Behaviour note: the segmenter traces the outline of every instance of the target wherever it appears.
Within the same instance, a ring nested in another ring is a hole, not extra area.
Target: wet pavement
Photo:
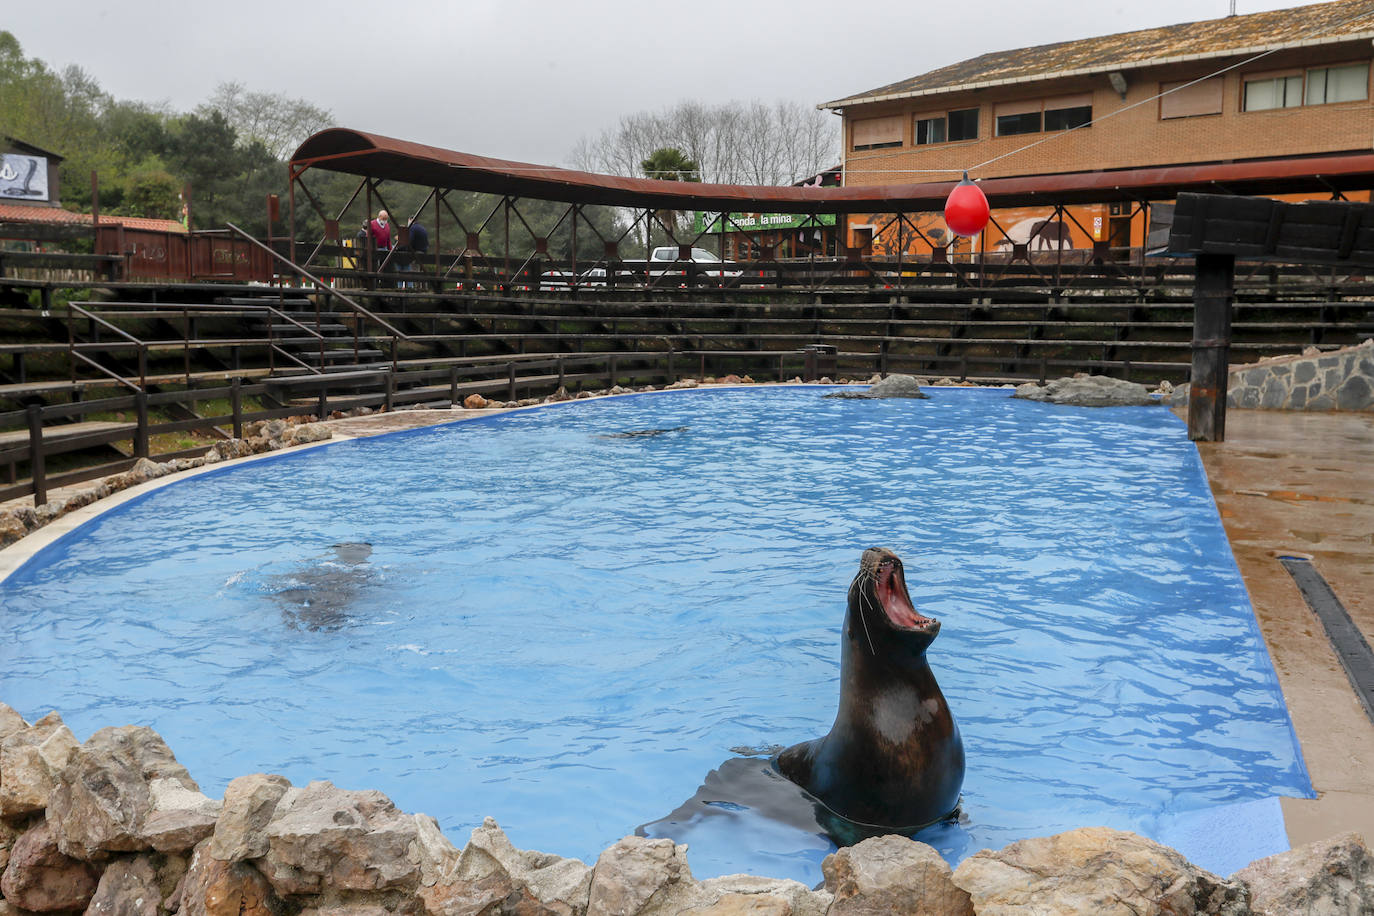
[[[1279,679],[1318,799],[1282,801],[1290,840],[1295,846],[1353,829],[1374,842],[1374,729],[1319,621],[1279,561],[1280,556],[1306,556],[1331,587],[1367,641],[1374,641],[1374,414],[1231,410],[1226,417],[1226,442],[1198,444],[1210,484]]]

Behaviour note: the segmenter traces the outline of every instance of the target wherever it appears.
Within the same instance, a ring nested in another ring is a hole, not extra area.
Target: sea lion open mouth
[[[877,562],[873,575],[875,597],[882,608],[889,624],[895,629],[934,634],[939,632],[940,623],[937,619],[926,617],[916,612],[905,585],[903,568],[900,560],[892,552],[875,548]]]

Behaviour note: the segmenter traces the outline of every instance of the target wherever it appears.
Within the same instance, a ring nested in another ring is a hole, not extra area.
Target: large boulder
[[[813,890],[797,881],[738,874],[700,881],[698,896],[710,902],[692,910],[693,916],[708,914],[723,916],[730,914],[755,914],[759,916],[776,913],[782,916],[825,916],[833,901],[832,893],[823,889]]]
[[[27,723],[17,711],[0,701],[0,741],[17,732],[29,727]]]
[[[219,804],[202,796],[193,779],[156,732],[140,725],[101,729],[76,751],[68,765],[59,773],[49,803],[48,817],[57,832],[59,844],[64,854],[90,861],[102,859],[112,852],[135,852],[156,849],[167,852],[186,851],[211,834]]]
[[[226,862],[209,855],[208,843],[203,843],[195,850],[181,890],[179,916],[279,916],[287,909],[266,877],[248,862]]]
[[[826,857],[822,864],[826,889],[835,895],[829,916],[878,916],[882,914],[919,913],[925,916],[973,916],[974,910],[968,893],[954,884],[951,869],[934,848],[901,836],[884,836],[865,840]]]
[[[588,912],[597,916],[627,916],[678,913],[702,903],[697,883],[692,877],[686,857],[686,846],[674,844],[671,839],[628,836],[602,852],[594,868],[589,895]]]
[[[268,853],[269,845],[265,831],[275,812],[279,802],[292,786],[282,775],[252,774],[234,779],[226,788],[220,815],[215,825],[209,854],[222,861],[236,861],[263,857]]]
[[[104,870],[95,893],[86,910],[85,916],[159,916],[164,895],[161,890],[157,870],[148,855],[112,861]]]
[[[1062,405],[1092,407],[1123,406],[1144,406],[1159,405],[1161,401],[1151,396],[1147,388],[1142,384],[1101,376],[1082,375],[1053,380],[1042,386],[1034,382],[1025,383],[1016,388],[1013,397]]]
[[[9,862],[12,848],[22,832],[4,821],[0,821],[0,875],[2,875]]]
[[[0,817],[11,818],[42,812],[47,806],[59,774],[68,764],[80,744],[55,711],[50,713],[31,726],[22,723],[9,707],[5,707],[2,727],[10,732],[0,740]]]
[[[349,891],[373,891],[387,889],[413,889],[419,886],[421,875],[419,856],[417,816],[401,813],[387,797],[378,791],[348,791],[336,788],[332,783],[321,781],[285,792],[265,830],[269,848],[260,866],[277,892],[282,895],[316,893],[326,887]]]
[[[1077,829],[1050,837],[1021,840],[998,851],[984,850],[963,861],[953,874],[954,884],[968,892],[977,916],[1016,916],[1043,913],[1089,913],[1104,916],[1249,916],[1249,892],[1238,882],[1224,880],[1189,863],[1180,853],[1135,834],[1099,827]]]
[[[88,863],[71,858],[61,853],[53,827],[45,821],[30,829],[17,840],[11,851],[10,860],[0,880],[0,895],[12,905],[28,911],[45,912],[76,910],[84,908],[95,893],[100,875],[99,870]]]
[[[1231,877],[1249,886],[1253,912],[1259,916],[1285,916],[1292,913],[1338,916],[1356,913],[1374,913],[1374,857],[1360,836],[1351,832],[1256,861]]]
[[[874,382],[866,391],[844,391],[831,393],[823,396],[827,398],[867,399],[903,398],[910,399],[926,399],[930,397],[921,391],[918,380],[912,376],[897,374],[893,374]]]
[[[547,914],[551,916],[581,916],[586,913],[592,871],[581,861],[538,852],[516,849],[494,819],[486,818],[483,825],[473,830],[469,842],[460,854],[445,855],[436,824],[433,836],[421,838],[432,850],[422,876],[420,896],[429,912],[441,916],[487,912],[488,908],[513,909],[522,914]]]

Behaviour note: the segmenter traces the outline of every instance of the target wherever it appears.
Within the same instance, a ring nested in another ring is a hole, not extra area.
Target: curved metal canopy
[[[596,205],[684,210],[807,213],[927,212],[941,210],[955,181],[825,188],[707,184],[620,177],[477,156],[344,128],[330,128],[309,137],[291,158],[292,177],[316,168],[431,187]],[[1374,152],[989,179],[978,182],[994,207],[1173,199],[1181,190],[1244,194],[1316,193],[1374,188]]]

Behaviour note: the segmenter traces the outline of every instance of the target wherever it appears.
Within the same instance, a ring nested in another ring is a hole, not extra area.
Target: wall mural
[[[16,199],[38,201],[49,201],[49,196],[47,162],[45,158],[11,153],[5,153],[0,159],[0,199]]]

